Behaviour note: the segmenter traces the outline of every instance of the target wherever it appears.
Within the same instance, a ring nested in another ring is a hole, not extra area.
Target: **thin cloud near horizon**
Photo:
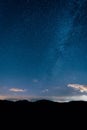
[[[14,92],[25,92],[26,90],[25,89],[15,88],[10,88],[9,91]]]

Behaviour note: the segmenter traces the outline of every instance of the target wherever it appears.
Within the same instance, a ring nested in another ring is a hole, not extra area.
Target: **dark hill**
[[[26,113],[27,110],[28,113],[26,114],[31,113],[33,114],[35,111],[37,114],[38,110],[40,112],[44,111],[42,112],[55,113],[56,111],[56,115],[58,113],[73,112],[78,112],[76,113],[81,112],[79,113],[86,112],[87,110],[87,102],[83,101],[74,101],[63,103],[59,103],[47,100],[40,100],[33,102],[31,102],[26,100],[14,101],[16,102],[5,100],[0,100],[0,110],[2,110],[2,112],[5,112],[5,110],[9,112],[8,113],[12,111],[21,112],[19,111],[23,112],[22,111]]]
[[[4,100],[5,101],[0,101],[0,116],[1,122],[5,122],[9,121],[10,124],[12,121],[12,125],[14,125],[14,127],[19,125],[20,127],[24,126],[26,128],[27,126],[29,130],[30,127],[36,127],[37,129],[37,125],[39,128],[41,124],[42,127],[40,128],[46,127],[48,125],[50,129],[50,125],[51,126],[58,128],[61,127],[69,127],[70,124],[70,128],[72,127],[73,129],[77,127],[76,126],[82,125],[82,121],[85,126],[85,118],[87,118],[87,102],[79,101],[74,101],[67,103],[59,103],[46,100],[41,100],[34,102],[30,102],[26,100],[13,102],[12,101],[8,101]],[[10,125],[9,123],[8,125]]]

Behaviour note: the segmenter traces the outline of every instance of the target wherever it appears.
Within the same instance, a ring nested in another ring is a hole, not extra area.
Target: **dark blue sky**
[[[33,97],[43,97],[58,101],[62,100],[66,101],[69,97],[71,101],[73,98],[78,99],[85,95],[86,98],[87,72],[87,0],[42,0],[44,1],[38,0],[0,0],[0,94],[1,98],[13,98],[12,95],[15,97],[21,96],[21,98],[28,97],[26,98]]]

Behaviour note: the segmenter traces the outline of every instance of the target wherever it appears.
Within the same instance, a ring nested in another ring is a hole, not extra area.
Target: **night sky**
[[[0,0],[0,99],[24,99],[33,100],[45,98],[46,99],[50,99],[54,101],[59,101],[82,100],[87,100],[87,0]]]

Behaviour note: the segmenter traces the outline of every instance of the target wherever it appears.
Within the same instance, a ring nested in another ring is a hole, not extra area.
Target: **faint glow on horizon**
[[[60,103],[64,102],[77,101],[87,101],[87,95],[83,95],[73,96],[28,96],[30,95],[25,96],[21,96],[17,95],[18,96],[12,95],[0,95],[0,100],[9,100],[13,101],[22,100],[34,101],[43,99],[50,100],[56,102],[62,102]]]
[[[0,96],[0,100],[4,100],[7,99],[7,96],[1,95]]]
[[[52,100],[56,102],[64,102],[77,101],[87,101],[87,95],[77,95],[79,96],[75,95],[77,96],[62,96],[64,97],[60,96],[61,97],[55,96],[51,97],[51,101]]]

